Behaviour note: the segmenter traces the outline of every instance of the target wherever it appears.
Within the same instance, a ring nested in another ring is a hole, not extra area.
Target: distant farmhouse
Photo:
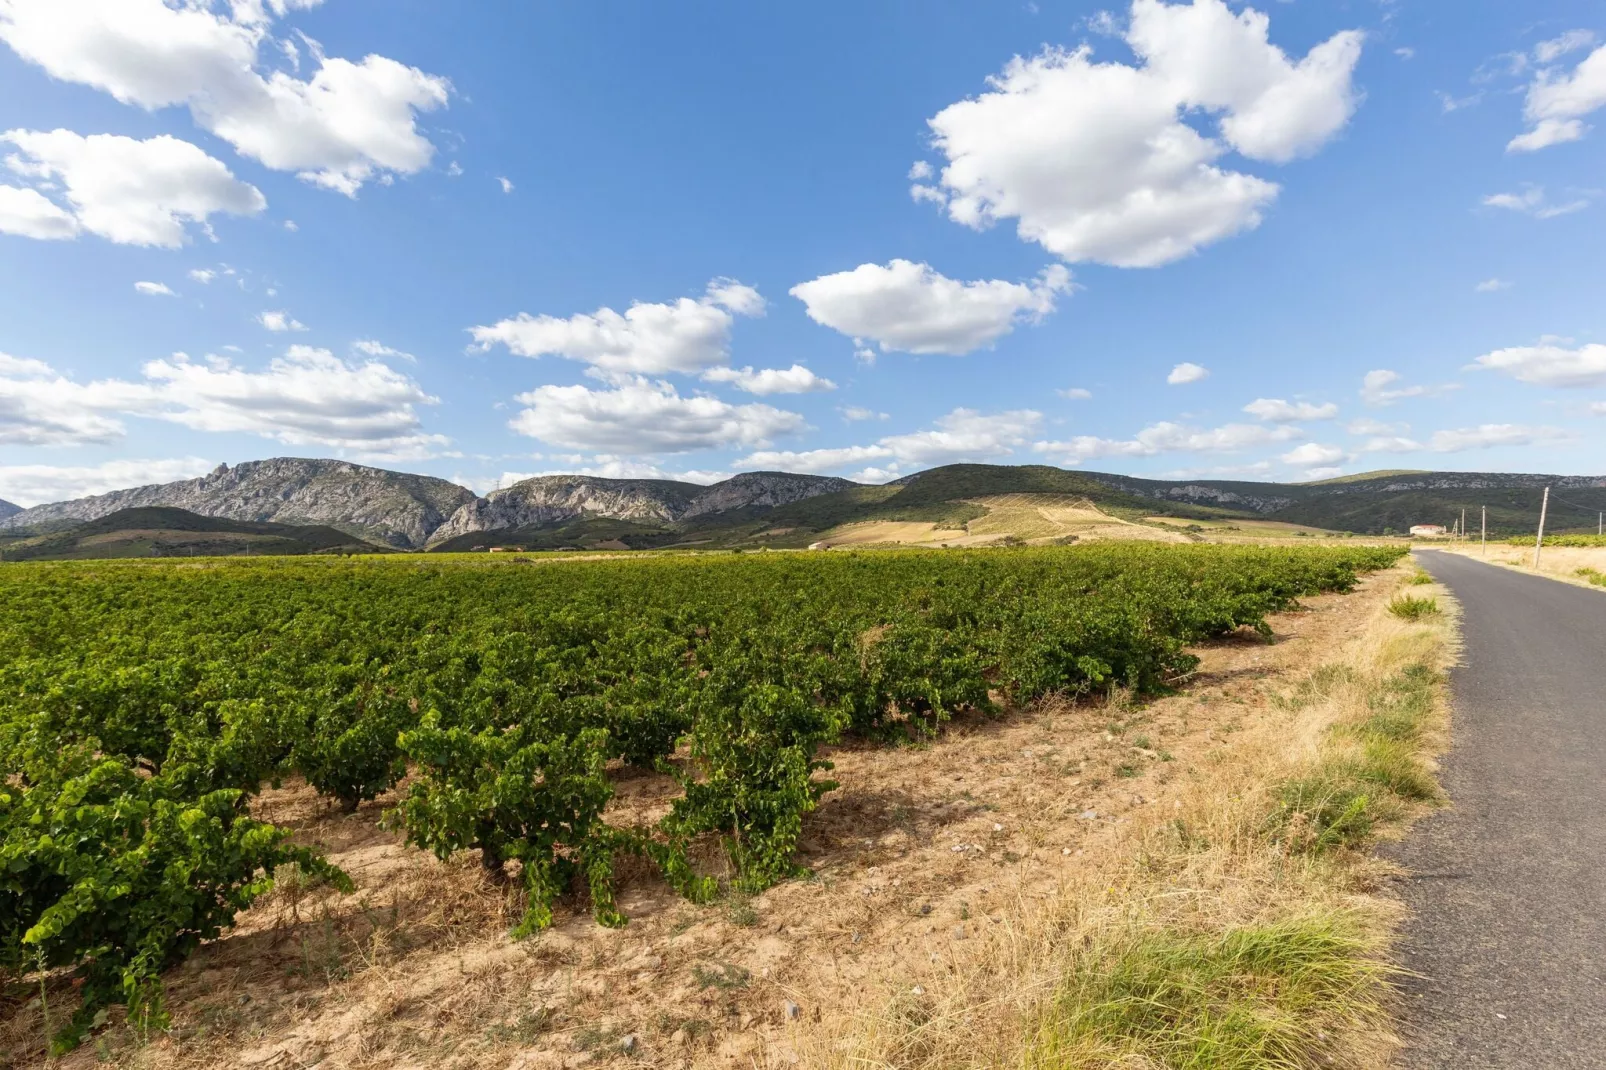
[[[1430,524],[1412,525],[1409,530],[1410,535],[1414,537],[1443,537],[1448,534],[1448,530],[1444,525]]]

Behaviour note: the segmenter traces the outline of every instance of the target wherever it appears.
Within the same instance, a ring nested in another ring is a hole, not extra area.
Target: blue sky
[[[1054,464],[1149,475],[1296,480],[1387,467],[1603,474],[1606,465],[1606,261],[1601,257],[1606,166],[1606,27],[1599,4],[1466,2],[1054,3],[449,3],[432,0],[0,0],[0,497],[27,504],[202,473],[213,465],[275,455],[334,456],[452,478],[481,490],[539,471],[711,478],[759,466],[880,480],[953,460]]]

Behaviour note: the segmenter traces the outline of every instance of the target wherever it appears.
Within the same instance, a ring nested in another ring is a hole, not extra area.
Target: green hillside
[[[1470,530],[1476,530],[1481,508],[1487,505],[1490,534],[1508,535],[1535,531],[1545,486],[1552,488],[1548,529],[1558,532],[1595,530],[1599,510],[1606,510],[1606,479],[1513,473],[1428,472],[1388,469],[1304,484],[1259,483],[1243,481],[1164,481],[1093,473],[1089,475],[1121,491],[1153,499],[1156,512],[1171,512],[1178,504],[1211,505],[1250,512],[1259,517],[1329,529],[1368,534],[1404,533],[1414,524],[1451,524],[1465,509]]]
[[[40,534],[20,533],[0,544],[0,560],[12,561],[194,556],[287,555],[390,552],[389,548],[373,545],[332,527],[237,521],[203,516],[172,507],[138,507],[118,511],[97,519]]]
[[[1146,515],[1156,510],[1156,504],[1141,496],[1124,492],[1090,475],[1047,466],[1013,466],[958,464],[927,470],[880,487],[863,487],[806,500],[771,512],[771,523],[793,522],[819,531],[841,524],[879,520],[921,521],[958,526],[985,513],[986,509],[969,503],[974,499],[1013,494],[1034,494],[1081,498],[1114,515],[1126,517]],[[1186,503],[1167,503],[1167,511],[1176,516],[1205,516],[1238,515],[1221,509],[1193,508]]]
[[[1535,532],[1543,494],[1543,487],[1492,486],[1488,487],[1395,491],[1376,489],[1356,493],[1312,498],[1271,515],[1275,518],[1315,526],[1368,533],[1405,532],[1414,524],[1435,523],[1450,526],[1465,513],[1469,531],[1478,532],[1481,508],[1488,507],[1488,533],[1501,536]],[[1568,487],[1563,495],[1553,491],[1546,529],[1556,533],[1596,531],[1598,511],[1606,509],[1606,487]]]
[[[1291,484],[1292,486],[1307,487],[1323,487],[1357,483],[1377,479],[1430,474],[1428,470],[1382,469],[1354,474],[1337,476],[1328,479]]]

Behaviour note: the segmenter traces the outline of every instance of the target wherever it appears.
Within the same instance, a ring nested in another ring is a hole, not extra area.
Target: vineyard
[[[1019,550],[691,556],[583,562],[385,559],[10,565],[0,573],[0,965],[14,982],[62,969],[77,974],[79,1002],[54,1040],[59,1051],[75,1045],[119,1003],[146,1029],[163,1024],[161,973],[233,923],[286,864],[341,889],[347,877],[284,830],[252,818],[252,799],[267,786],[295,776],[348,810],[382,796],[410,842],[441,857],[475,850],[490,881],[518,882],[526,901],[517,936],[548,926],[560,896],[581,895],[602,925],[624,925],[610,875],[625,855],[645,860],[682,896],[703,902],[719,891],[715,875],[695,866],[693,844],[722,843],[734,886],[749,893],[799,874],[795,849],[807,815],[833,787],[823,749],[848,736],[894,744],[928,738],[956,713],[996,714],[1051,693],[1165,690],[1194,666],[1188,644],[1251,626],[1309,593],[1349,590],[1360,572],[1389,566],[1403,551],[1395,549],[1119,545]],[[674,805],[653,825],[611,825],[604,817],[622,767],[652,768],[680,783]]]
[[[1585,548],[1606,547],[1606,536],[1585,534],[1549,534],[1544,537],[1544,545],[1548,547],[1575,548]],[[1533,547],[1536,538],[1530,536],[1516,536],[1505,540],[1509,546]]]

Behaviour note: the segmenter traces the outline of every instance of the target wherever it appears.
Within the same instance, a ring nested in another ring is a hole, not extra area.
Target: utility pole
[[[1486,534],[1487,518],[1487,506],[1481,506],[1480,537],[1481,547],[1483,556],[1487,555],[1487,538]]]
[[[1537,572],[1540,562],[1543,536],[1548,504],[1549,489],[1548,485],[1544,491],[1533,562],[1533,567]]]
[[[1460,536],[1462,540],[1465,540],[1467,536],[1466,521],[1466,511],[1464,507],[1461,512],[1460,527]]]

